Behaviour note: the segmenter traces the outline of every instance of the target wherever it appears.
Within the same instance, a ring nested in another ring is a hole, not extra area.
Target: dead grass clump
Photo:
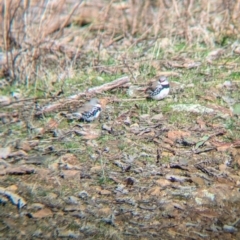
[[[47,70],[52,69],[57,66],[60,68],[64,68],[67,62],[72,61],[78,57],[79,53],[76,48],[66,44],[67,40],[62,30],[71,24],[72,15],[81,4],[80,2],[70,7],[70,11],[67,11],[67,1],[63,0],[57,3],[56,2],[42,1],[28,1],[12,0],[10,1],[5,1],[1,10],[3,17],[3,22],[2,29],[0,31],[2,41],[0,43],[4,53],[2,64],[7,71],[10,81],[13,82],[17,80],[20,81],[30,82],[45,75]]]
[[[57,76],[61,74],[66,75],[66,69],[76,66],[81,67],[89,66],[94,67],[101,65],[101,50],[114,46],[114,52],[110,56],[121,61],[127,57],[118,52],[123,49],[125,54],[127,49],[134,46],[143,41],[147,45],[155,43],[158,38],[167,39],[169,43],[183,41],[189,45],[204,44],[212,47],[216,42],[223,45],[226,38],[237,38],[239,34],[240,1],[218,1],[214,0],[206,1],[195,1],[191,0],[185,1],[171,0],[145,1],[137,0],[126,2],[111,1],[107,2],[102,0],[85,2],[81,1],[77,2],[71,0],[51,1],[29,1],[11,0],[2,2],[0,10],[3,24],[0,30],[0,46],[3,52],[1,56],[2,75],[8,75],[10,82],[23,82],[28,83],[46,76],[49,71]],[[123,56],[117,59],[116,54]]]

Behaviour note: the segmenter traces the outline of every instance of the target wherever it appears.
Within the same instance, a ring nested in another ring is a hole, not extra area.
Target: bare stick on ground
[[[128,76],[124,76],[113,81],[99,86],[87,89],[85,92],[82,92],[71,96],[66,99],[62,99],[57,102],[53,103],[52,103],[42,108],[42,110],[36,112],[35,115],[37,116],[46,113],[54,111],[63,106],[79,99],[84,96],[92,96],[115,88],[122,87],[128,87],[130,84],[130,79]]]

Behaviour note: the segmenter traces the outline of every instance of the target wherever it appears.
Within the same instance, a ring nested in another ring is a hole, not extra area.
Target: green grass
[[[192,114],[191,112],[191,114],[183,111],[184,112],[179,112],[173,111],[169,113],[168,114],[168,121],[171,125],[172,124],[183,127],[187,126],[188,124],[192,124],[196,118],[196,114]]]
[[[74,140],[73,141],[65,142],[64,146],[63,144],[64,149],[71,151],[71,149],[75,149],[79,148],[80,143],[78,141]],[[89,146],[88,152],[89,151],[92,150]]]
[[[180,42],[178,43],[174,46],[174,50],[177,52],[179,52],[185,50],[187,48],[187,44],[184,42]]]
[[[240,82],[240,67],[238,72],[231,72],[229,76],[229,78],[232,78],[234,80],[239,80]]]

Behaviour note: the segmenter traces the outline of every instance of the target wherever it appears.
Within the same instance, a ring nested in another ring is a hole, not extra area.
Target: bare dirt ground
[[[240,178],[239,174],[240,162],[240,45],[239,41],[240,21],[240,1],[179,1],[175,0],[143,1],[76,1],[72,0],[52,1],[28,1],[13,0],[1,2],[1,40],[0,67],[1,71],[0,92],[0,239],[205,239],[240,239]],[[67,119],[66,115],[72,113],[92,97],[98,97],[103,108],[100,118],[90,123]],[[166,75],[170,83],[170,95],[161,101],[147,100],[144,91],[148,82],[160,75]]]

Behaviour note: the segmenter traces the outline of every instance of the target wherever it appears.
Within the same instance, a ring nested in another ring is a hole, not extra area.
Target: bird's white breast
[[[151,97],[155,100],[160,100],[166,97],[169,93],[169,88],[164,88],[160,91],[161,92],[156,95],[155,95]]]

